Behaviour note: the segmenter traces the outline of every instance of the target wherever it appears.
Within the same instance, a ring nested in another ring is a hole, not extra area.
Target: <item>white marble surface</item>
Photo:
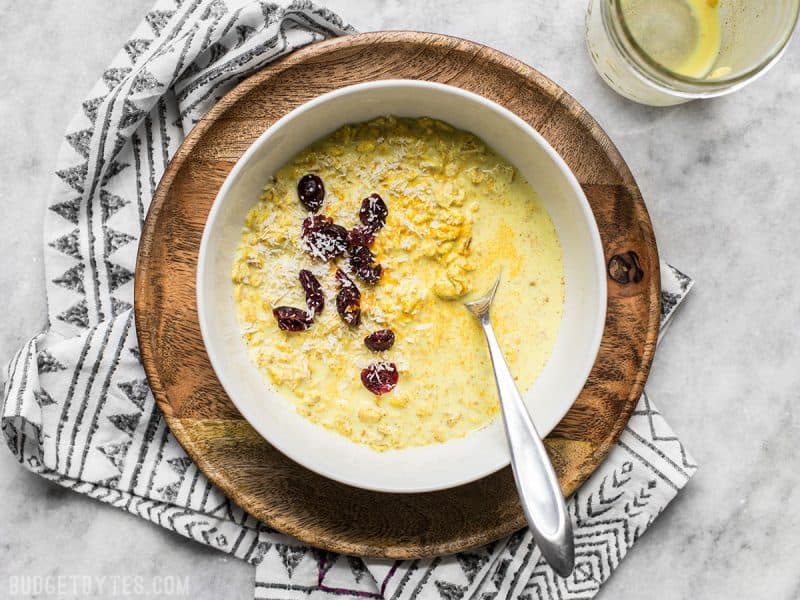
[[[645,193],[663,256],[695,277],[699,282],[658,353],[649,384],[650,393],[702,467],[691,483],[640,541],[599,595],[605,599],[800,598],[800,468],[795,450],[800,433],[800,284],[800,263],[795,259],[800,230],[797,205],[800,147],[800,46],[795,42],[780,65],[753,86],[729,98],[667,109],[646,109],[622,100],[605,87],[593,72],[582,41],[584,1],[554,3],[550,0],[381,0],[330,0],[328,4],[361,30],[403,28],[436,31],[473,39],[510,53],[555,79],[589,109],[618,145]],[[4,300],[0,327],[0,363],[5,363],[20,343],[45,325],[41,236],[44,202],[62,132],[84,95],[149,6],[151,0],[38,0],[34,2],[0,0],[0,123],[0,199],[4,215],[0,223],[0,296]],[[0,597],[9,597],[8,578],[14,575],[115,575],[188,577],[190,596],[198,600],[252,598],[252,568],[116,510],[53,486],[23,470],[4,449],[0,454]]]

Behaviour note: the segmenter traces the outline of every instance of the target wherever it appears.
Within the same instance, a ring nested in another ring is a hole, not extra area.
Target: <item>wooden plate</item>
[[[381,494],[353,488],[323,478],[289,460],[260,437],[238,413],[218,382],[204,349],[196,315],[195,284],[197,254],[208,211],[223,180],[246,149],[271,124],[297,106],[321,94],[353,83],[390,78],[422,79],[445,83],[476,92],[510,109],[537,129],[564,158],[582,184],[597,219],[610,268],[607,323],[599,355],[590,377],[575,405],[546,441],[565,494],[570,495],[600,464],[624,427],[643,389],[654,353],[660,309],[659,261],[651,224],[639,190],[627,166],[611,141],[584,109],[553,82],[515,59],[475,43],[440,35],[409,32],[377,32],[336,39],[309,46],[260,71],[233,89],[196,125],[171,162],[153,200],[140,243],[135,284],[135,313],[142,358],[154,394],[175,436],[204,473],[240,506],[272,527],[317,547],[346,554],[407,559],[452,553],[494,541],[526,525],[509,468],[477,482],[446,491],[415,495]],[[641,278],[626,270],[633,263],[630,251],[638,257]]]

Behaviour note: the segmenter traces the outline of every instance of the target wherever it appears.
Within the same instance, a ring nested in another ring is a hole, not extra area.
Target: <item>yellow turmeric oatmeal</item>
[[[269,180],[260,199],[247,215],[232,270],[234,293],[243,334],[255,363],[268,379],[265,383],[294,404],[298,412],[315,423],[378,450],[420,446],[461,437],[488,424],[500,412],[490,361],[478,323],[460,303],[466,294],[484,292],[502,268],[504,276],[491,316],[502,348],[521,392],[528,390],[551,354],[562,318],[564,289],[561,249],[552,222],[533,189],[515,168],[473,135],[436,120],[383,117],[367,123],[345,126],[301,152]]]

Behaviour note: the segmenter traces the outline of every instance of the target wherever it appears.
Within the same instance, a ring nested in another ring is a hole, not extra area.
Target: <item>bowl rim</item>
[[[248,147],[229,172],[215,197],[205,223],[199,249],[195,281],[198,322],[205,349],[212,367],[224,390],[236,408],[263,439],[290,459],[322,476],[357,488],[386,493],[428,493],[458,487],[484,478],[510,465],[510,456],[506,456],[493,465],[464,477],[451,478],[440,484],[409,486],[397,488],[371,484],[359,479],[323,468],[285,444],[277,443],[267,435],[260,419],[235,398],[228,385],[230,374],[220,367],[221,363],[216,350],[209,341],[211,337],[203,285],[208,264],[208,241],[214,223],[219,216],[226,197],[237,180],[239,174],[277,130],[301,114],[336,98],[369,90],[392,87],[427,88],[467,98],[500,115],[525,132],[548,156],[556,166],[576,199],[581,212],[588,226],[595,265],[594,273],[600,301],[596,305],[595,327],[588,345],[587,361],[577,379],[582,383],[577,395],[558,412],[558,417],[539,434],[545,438],[570,410],[589,377],[598,355],[605,327],[608,293],[605,272],[605,254],[594,214],[583,190],[575,175],[560,155],[534,127],[505,107],[476,93],[451,85],[436,82],[412,79],[386,79],[353,84],[324,93],[298,106],[275,121]]]

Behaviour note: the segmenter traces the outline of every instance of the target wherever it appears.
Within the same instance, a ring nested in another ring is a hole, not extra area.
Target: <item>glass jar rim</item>
[[[658,84],[682,93],[710,93],[744,85],[764,72],[781,57],[791,39],[800,19],[800,0],[793,0],[791,8],[792,14],[782,35],[761,60],[750,69],[729,77],[724,76],[712,79],[696,78],[675,73],[649,56],[636,40],[627,24],[622,8],[622,0],[603,0],[601,13],[604,25],[611,40],[624,55],[630,56],[643,74]]]

